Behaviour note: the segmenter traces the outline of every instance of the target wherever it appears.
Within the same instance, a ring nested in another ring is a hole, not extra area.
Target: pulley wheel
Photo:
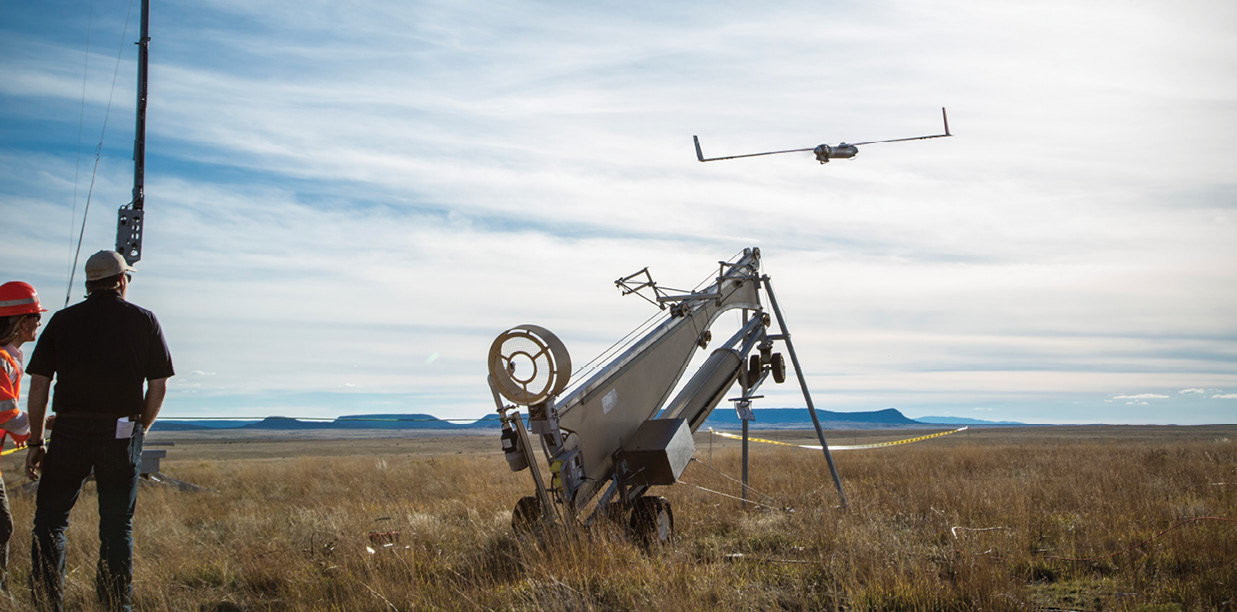
[[[538,403],[561,392],[567,385],[571,372],[570,357],[564,345],[554,334],[543,328],[533,325],[521,325],[508,330],[499,335],[491,345],[488,361],[489,373],[503,396],[514,403],[527,406]]]
[[[760,378],[762,371],[761,357],[757,354],[750,355],[747,376],[747,384],[749,387],[755,384]]]
[[[771,370],[774,382],[780,384],[786,381],[787,368],[785,360],[781,353],[774,353],[771,357]]]

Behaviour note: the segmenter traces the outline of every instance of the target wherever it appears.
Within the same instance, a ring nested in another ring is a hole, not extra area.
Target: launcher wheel
[[[654,547],[671,544],[674,536],[674,519],[669,501],[662,497],[648,496],[638,498],[633,505],[629,527],[632,538],[643,547],[650,549]]]

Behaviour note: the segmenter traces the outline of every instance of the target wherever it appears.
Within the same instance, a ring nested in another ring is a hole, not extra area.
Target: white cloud
[[[1220,399],[1237,399],[1237,393],[1229,393],[1227,394],[1216,394],[1211,396],[1211,398]]]
[[[522,3],[484,11],[456,3],[382,1],[355,12],[315,0],[311,7],[223,0],[182,6],[185,18],[154,23],[146,248],[133,298],[161,316],[178,365],[205,377],[194,390],[234,396],[330,389],[322,355],[345,355],[367,391],[432,403],[423,409],[449,418],[489,412],[483,358],[494,335],[513,324],[540,323],[562,335],[577,362],[586,361],[652,313],[635,298],[620,299],[610,281],[647,265],[666,286],[691,285],[744,245],[761,245],[811,385],[849,410],[931,400],[969,405],[1081,397],[1125,419],[1115,402],[1170,399],[1160,394],[1111,395],[1110,388],[1177,390],[1186,397],[1237,387],[1230,361],[1237,329],[1224,306],[1237,302],[1237,268],[1213,264],[1237,257],[1224,217],[1232,201],[1230,150],[1237,128],[1227,112],[1237,99],[1226,58],[1237,56],[1231,5],[1188,1],[1184,10],[1109,2],[1010,7],[952,0],[930,8],[900,0],[850,6],[794,2],[774,8],[687,3],[642,8]],[[75,17],[31,10],[0,27],[16,80],[1,82],[0,155],[0,202],[11,238],[11,268],[28,272],[47,296],[65,285],[76,167],[62,152],[74,144],[82,80]],[[132,95],[117,95],[94,201],[86,244],[111,244],[115,206],[129,197]],[[932,133],[942,104],[949,107],[954,139],[865,147],[856,161],[816,165],[809,153],[699,164],[688,137],[698,133],[707,152],[723,154]],[[110,84],[111,48],[93,57],[86,117],[101,120]],[[1146,172],[1147,142],[1189,142]],[[117,92],[131,91],[131,44]],[[798,402],[793,391],[775,387],[769,403]]]

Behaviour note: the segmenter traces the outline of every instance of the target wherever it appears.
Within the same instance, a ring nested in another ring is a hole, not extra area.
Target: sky
[[[1237,112],[1237,4],[1220,1],[973,2],[956,0],[845,2],[471,2],[205,0],[152,6],[144,251],[128,299],[157,313],[176,361],[164,417],[415,413],[478,419],[496,409],[485,380],[488,346],[503,329],[538,324],[560,336],[576,364],[587,362],[658,311],[641,298],[621,295],[612,281],[647,266],[660,285],[689,288],[745,247],[760,247],[816,407],[840,412],[897,408],[909,417],[952,416],[1034,423],[1237,423]],[[116,210],[131,199],[138,5],[127,0],[0,2],[0,252],[8,279],[32,282],[51,311],[81,299],[84,257],[115,242]],[[706,157],[936,134],[946,106],[953,138],[861,146],[858,158],[819,165],[808,152],[700,164],[690,138],[698,134]],[[756,408],[803,406],[797,386],[765,386]],[[739,315],[722,316],[713,336],[726,337]],[[70,286],[79,234],[82,253]]]

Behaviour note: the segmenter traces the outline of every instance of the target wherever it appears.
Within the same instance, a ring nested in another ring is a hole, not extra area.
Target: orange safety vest
[[[2,376],[0,376],[0,401],[5,400],[17,400],[20,394],[21,380],[19,377],[15,382],[11,380],[7,372]],[[14,358],[9,354],[7,350],[0,349],[0,354],[9,365],[14,372],[20,372],[21,368]],[[0,423],[6,422],[10,418],[16,415],[7,416],[12,410],[0,413]]]
[[[7,373],[0,376],[0,400],[18,400],[21,388],[21,380],[12,381]],[[15,444],[20,445],[25,443],[29,436],[16,434],[0,428],[0,448],[3,447],[5,436],[11,436]],[[0,412],[0,424],[5,423],[21,414],[20,408],[16,407],[12,409]],[[15,372],[21,370],[15,359],[5,350],[0,349],[0,354]]]

